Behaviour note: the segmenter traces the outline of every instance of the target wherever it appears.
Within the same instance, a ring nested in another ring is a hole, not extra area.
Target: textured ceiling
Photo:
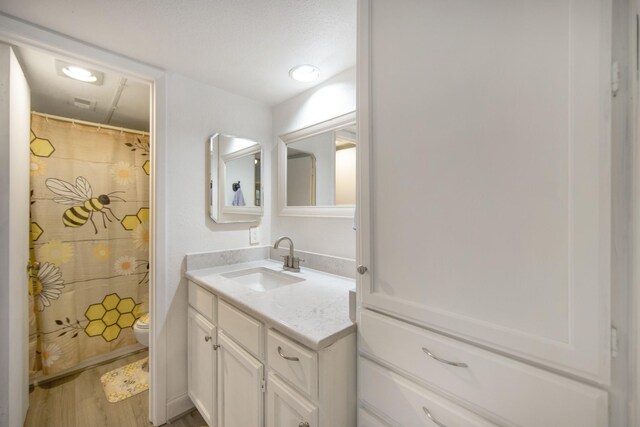
[[[0,11],[115,52],[272,105],[279,103],[355,65],[356,49],[356,0],[90,0],[0,0]],[[288,77],[290,67],[305,63],[315,64],[321,71],[321,78],[312,84],[295,82]]]

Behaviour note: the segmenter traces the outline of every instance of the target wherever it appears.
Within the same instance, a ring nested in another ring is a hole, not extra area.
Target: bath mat
[[[100,379],[107,399],[111,403],[115,403],[124,400],[149,389],[148,357],[140,360],[117,369],[108,372],[102,375]]]

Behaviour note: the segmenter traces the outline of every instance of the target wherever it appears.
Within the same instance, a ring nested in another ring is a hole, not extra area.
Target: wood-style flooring
[[[30,391],[29,400],[29,408],[24,427],[150,427],[148,420],[148,404],[149,392],[146,391],[117,403],[109,403],[104,394],[100,380],[101,375],[109,371],[133,362],[147,356],[145,351],[56,380],[35,387]],[[170,423],[171,426],[182,427],[197,427],[206,426],[205,421],[196,410]]]

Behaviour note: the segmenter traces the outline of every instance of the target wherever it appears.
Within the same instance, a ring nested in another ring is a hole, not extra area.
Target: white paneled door
[[[287,386],[273,375],[269,374],[268,399],[268,416],[267,427],[281,427],[285,426],[302,427],[318,427],[318,408],[297,392]]]
[[[530,1],[490,0],[408,0],[400,2],[360,1],[360,63],[359,77],[360,195],[359,262],[369,269],[360,282],[364,306],[604,384],[609,384],[610,212],[611,208],[609,119],[610,99],[610,0],[552,0]]]
[[[241,347],[226,336],[224,332],[219,332],[218,337],[218,342],[220,346],[218,350],[218,402],[219,426],[230,427],[245,427],[250,426],[263,427],[263,422],[264,388],[263,389],[264,369],[262,364]]]
[[[216,341],[216,327],[211,324],[200,314],[189,306],[188,313],[188,355],[189,359],[188,370],[188,394],[194,404],[209,426],[217,426],[216,405],[216,358],[217,354],[214,348]]]

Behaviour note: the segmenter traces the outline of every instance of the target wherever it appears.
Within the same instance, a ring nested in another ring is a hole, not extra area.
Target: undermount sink
[[[250,289],[263,292],[300,282],[305,280],[305,279],[276,271],[263,267],[258,267],[221,274],[221,276],[229,279]]]

